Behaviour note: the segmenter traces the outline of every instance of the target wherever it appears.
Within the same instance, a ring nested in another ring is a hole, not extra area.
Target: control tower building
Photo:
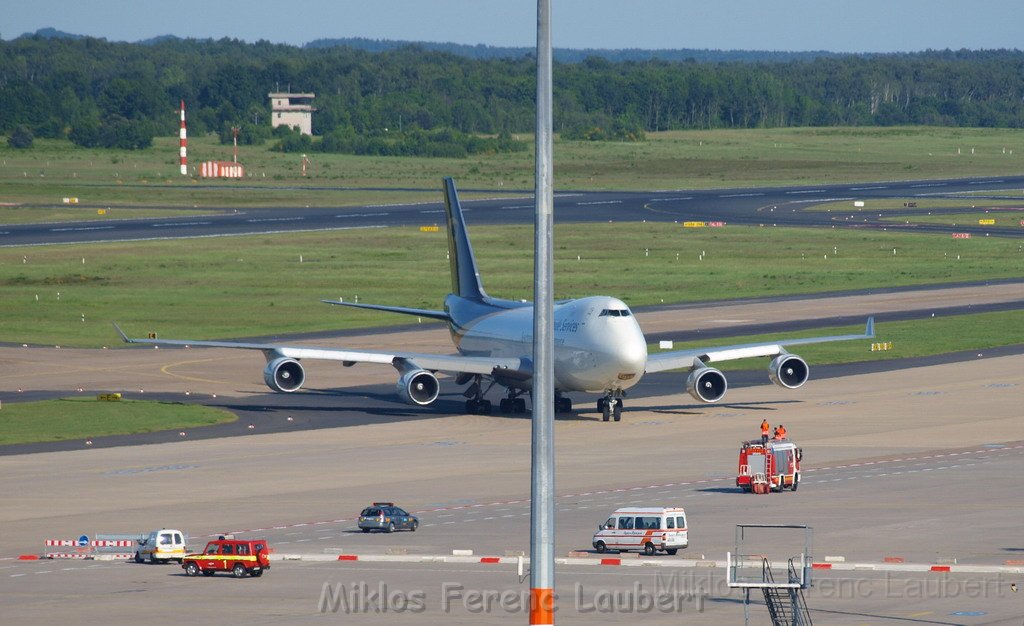
[[[316,95],[312,93],[295,93],[273,92],[267,95],[271,100],[271,117],[272,129],[281,126],[289,126],[297,129],[303,134],[312,136],[312,114],[316,109],[309,103]]]

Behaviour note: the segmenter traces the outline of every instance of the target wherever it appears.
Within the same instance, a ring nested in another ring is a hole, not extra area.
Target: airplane
[[[498,407],[502,413],[526,413],[525,395],[532,389],[533,303],[492,297],[484,290],[453,178],[443,179],[452,290],[444,300],[443,311],[322,299],[327,304],[425,317],[446,322],[458,355],[425,354],[400,351],[369,351],[258,343],[129,338],[115,322],[115,328],[126,343],[229,348],[263,351],[267,364],[263,372],[266,385],[274,391],[288,393],[300,390],[306,377],[300,360],[333,360],[349,367],[359,363],[391,364],[398,372],[396,392],[401,401],[424,407],[437,401],[441,387],[436,372],[452,373],[456,385],[467,385],[465,409],[469,414],[491,414],[492,402],[484,397],[495,384],[506,389]],[[700,403],[715,403],[723,398],[729,386],[725,375],[709,363],[752,357],[769,357],[768,377],[774,384],[795,390],[808,380],[809,366],[802,358],[787,351],[785,346],[873,338],[874,320],[869,317],[863,334],[804,338],[718,347],[648,353],[647,342],[633,313],[622,300],[608,296],[590,296],[556,302],[553,308],[555,400],[555,412],[572,412],[572,402],[566,392],[589,392],[601,394],[596,406],[604,421],[620,421],[625,393],[648,373],[680,369],[686,370],[686,391]]]

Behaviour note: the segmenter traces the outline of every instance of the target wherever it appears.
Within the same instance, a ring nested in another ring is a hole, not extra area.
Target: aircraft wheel
[[[615,404],[613,411],[613,419],[617,422],[621,421],[622,411],[622,405],[621,400]]]
[[[514,400],[510,398],[502,398],[499,403],[499,408],[500,412],[505,413],[510,413],[514,412]]]
[[[602,421],[607,422],[610,420],[611,415],[611,411],[608,405],[604,404],[602,408]]]
[[[527,412],[525,399],[521,398],[517,398],[512,401],[513,407],[514,412],[520,414],[524,414]]]

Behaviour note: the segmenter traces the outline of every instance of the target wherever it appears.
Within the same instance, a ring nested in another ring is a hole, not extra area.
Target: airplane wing
[[[355,308],[383,311],[446,321],[450,320],[449,314],[444,311],[373,304],[366,304],[347,302],[332,300],[320,300],[324,303]]]
[[[650,373],[682,368],[701,367],[707,363],[765,356],[776,356],[786,353],[786,346],[874,338],[874,318],[870,317],[867,321],[864,333],[860,334],[800,338],[770,342],[745,344],[708,348],[702,348],[655,353],[648,356],[646,372]]]
[[[372,363],[392,365],[398,367],[406,363],[414,364],[423,370],[487,375],[502,374],[516,376],[530,373],[530,364],[523,359],[453,355],[440,355],[428,353],[369,351],[273,344],[220,341],[192,341],[167,339],[129,338],[118,325],[113,325],[125,343],[172,346],[205,347],[255,350],[263,351],[268,360],[282,357],[292,359],[310,359],[340,361],[347,367],[360,363]]]

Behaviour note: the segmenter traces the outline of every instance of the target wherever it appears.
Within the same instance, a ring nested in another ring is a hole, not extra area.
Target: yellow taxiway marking
[[[933,611],[923,611],[914,613],[908,615],[909,618],[916,618],[931,615],[935,614],[934,613]]]
[[[207,359],[202,359],[178,362],[165,365],[160,368],[160,371],[166,375],[194,382],[203,382],[219,384],[226,384],[226,381],[200,378],[173,373],[168,369],[180,366],[222,360],[218,358],[211,358]]]

